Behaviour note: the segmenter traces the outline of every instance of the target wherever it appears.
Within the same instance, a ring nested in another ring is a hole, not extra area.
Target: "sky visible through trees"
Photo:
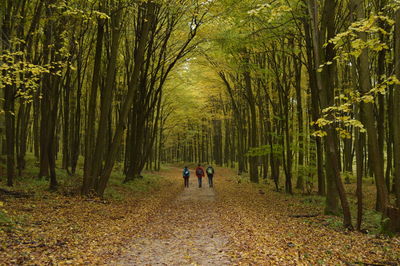
[[[119,183],[138,182],[148,171],[160,171],[165,165],[212,164],[221,168],[233,168],[236,174],[255,184],[268,184],[271,191],[289,195],[316,196],[323,200],[323,214],[341,217],[342,228],[361,231],[370,211],[379,216],[380,231],[392,234],[400,230],[400,2],[393,0],[283,0],[271,1],[251,0],[33,0],[0,0],[0,180],[3,193],[9,193],[23,184],[31,184],[43,179],[50,191],[66,190],[65,180],[69,180],[75,192],[85,198],[103,198],[114,184],[116,175]]]

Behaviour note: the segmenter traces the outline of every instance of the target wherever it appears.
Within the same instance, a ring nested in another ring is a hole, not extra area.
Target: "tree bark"
[[[393,137],[394,143],[393,147],[394,155],[394,170],[395,180],[394,180],[396,200],[396,206],[400,209],[400,116],[398,115],[400,112],[400,85],[396,84],[394,87],[393,98],[393,115]],[[400,80],[400,10],[398,9],[395,14],[395,32],[394,37],[395,43],[394,47],[395,59],[395,73],[396,77]]]
[[[388,193],[385,182],[384,175],[384,168],[382,154],[380,151],[378,135],[375,123],[374,114],[374,107],[373,103],[363,102],[361,108],[363,113],[362,118],[367,131],[368,138],[368,148],[369,158],[373,161],[371,161],[376,183],[379,203],[378,205],[381,212],[385,214],[388,203]],[[359,75],[359,88],[361,95],[365,95],[369,93],[372,88],[369,69],[369,60],[368,49],[364,47],[359,57],[358,69]],[[365,18],[363,2],[359,0],[353,0],[352,3],[353,7],[356,12],[356,18],[361,19]],[[359,32],[358,34],[361,40],[367,41],[367,34],[364,32]]]
[[[247,97],[246,98],[248,102],[250,119],[250,126],[249,128],[250,140],[249,144],[250,148],[255,148],[258,146],[257,127],[257,119],[256,104],[254,96],[253,91],[250,73],[249,66],[250,61],[248,57],[249,57],[246,50],[244,57],[244,63],[246,64],[246,68],[244,72],[244,77],[246,93]],[[257,183],[259,182],[258,175],[258,164],[257,166],[258,156],[252,156],[249,158],[250,170],[250,178],[251,182]]]
[[[95,128],[96,106],[98,90],[100,80],[100,76],[102,53],[103,48],[104,26],[104,20],[98,18],[97,27],[96,51],[95,54],[91,91],[90,90],[89,102],[86,131],[85,140],[85,150],[84,173],[83,183],[81,191],[82,195],[88,195],[90,191],[94,186],[93,173],[92,174],[93,160],[92,155],[94,154],[95,136]]]
[[[112,102],[113,98],[113,92],[117,62],[118,55],[120,34],[121,30],[120,26],[122,14],[122,8],[117,6],[118,10],[115,14],[111,19],[112,37],[111,44],[110,57],[107,70],[105,87],[102,91],[100,114],[97,136],[96,146],[95,147],[93,157],[91,173],[94,186],[97,186],[98,177],[100,176],[101,168],[103,160],[103,156],[106,150],[107,146],[107,137],[106,139],[107,130],[110,118],[109,117]],[[90,188],[95,190],[95,187]]]
[[[338,193],[343,211],[343,224],[345,228],[353,229],[351,218],[350,208],[342,181],[340,171],[340,166],[338,150],[335,130],[332,125],[328,125],[325,129],[327,133],[326,140],[327,170],[328,178],[332,173],[332,185],[328,187],[328,194],[330,189],[334,189],[333,187],[335,184]],[[333,98],[334,78],[336,75],[333,64],[326,66],[323,70],[323,77],[319,74],[317,74],[317,80],[319,91],[319,97],[322,109],[329,107]],[[326,37],[328,40],[334,37],[335,33],[334,25],[335,25],[334,21],[336,10],[336,2],[333,0],[326,0],[324,7],[324,15],[322,23],[323,27],[322,33],[326,33]],[[314,22],[314,58],[316,61],[315,66],[319,66],[321,55],[321,44],[319,39],[318,41],[318,28],[316,18],[316,14],[317,6],[315,0],[311,0],[310,5],[311,12],[310,12]],[[325,60],[326,62],[334,60],[334,55],[333,44],[329,43],[325,49]]]
[[[311,95],[311,111],[312,121],[316,121],[319,117],[319,104],[318,88],[316,72],[315,60],[313,56],[313,47],[312,34],[310,28],[310,24],[308,19],[304,19],[303,22],[305,34],[305,38],[307,58],[307,63],[309,83]],[[324,161],[324,155],[322,143],[321,138],[316,138],[315,142],[316,144],[316,161],[318,180],[318,194],[322,196],[326,195],[326,187],[325,176],[323,167]],[[318,131],[317,125],[314,125],[314,129]]]
[[[356,192],[357,198],[357,224],[356,226],[358,231],[362,230],[361,229],[363,210],[363,198],[362,185],[364,173],[363,172],[364,167],[363,164],[364,158],[365,134],[361,133],[357,128],[355,134],[356,156],[356,166],[357,184],[357,188]],[[359,113],[363,113],[361,112],[359,111]]]
[[[4,88],[4,106],[5,124],[6,146],[6,153],[7,175],[7,186],[13,186],[15,175],[15,114],[14,116],[15,108],[15,90],[13,85],[6,84]],[[2,22],[2,32],[1,36],[3,44],[2,48],[6,51],[11,49],[10,45],[11,33],[11,19],[13,7],[13,0],[9,0],[4,3],[5,5],[5,9],[4,18]]]

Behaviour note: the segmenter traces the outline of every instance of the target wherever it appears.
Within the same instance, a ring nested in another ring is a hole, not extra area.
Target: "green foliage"
[[[391,18],[380,13],[377,14],[371,13],[369,17],[350,24],[346,30],[337,34],[334,38],[330,39],[324,46],[332,44],[337,53],[334,59],[337,67],[343,67],[352,66],[357,60],[363,51],[368,50],[370,58],[372,58],[382,51],[388,51],[392,40],[391,35],[393,30],[394,22]],[[314,136],[322,137],[327,136],[324,127],[328,125],[333,125],[341,138],[352,138],[349,128],[357,128],[362,132],[366,132],[362,123],[358,120],[354,119],[356,108],[361,102],[368,103],[374,103],[378,95],[383,95],[391,85],[400,83],[395,76],[383,76],[379,78],[379,82],[375,82],[374,86],[369,92],[362,94],[355,88],[351,86],[346,90],[335,97],[335,104],[323,110],[323,115],[317,121],[311,122],[321,128],[313,133]],[[323,68],[335,63],[329,60],[319,66],[318,72],[322,72]]]
[[[265,145],[253,148],[250,148],[248,152],[247,151],[246,156],[252,157],[256,157],[265,155],[272,154],[280,158],[280,157],[282,154],[282,146],[280,145],[274,144],[271,149],[271,145]]]
[[[0,89],[4,89],[6,85],[7,86],[12,86],[17,88],[16,97],[21,98],[28,102],[32,100],[32,95],[39,87],[39,85],[42,74],[49,73],[48,67],[37,65],[31,63],[23,60],[24,56],[23,52],[12,52],[4,50],[0,56],[0,61],[3,62],[0,66]]]
[[[389,30],[394,25],[394,21],[387,16],[371,14],[369,18],[365,19],[352,23],[349,27],[347,31],[339,33],[333,38],[328,42],[335,45],[335,49],[338,51],[338,55],[334,58],[340,62],[345,62],[349,61],[351,56],[358,58],[364,49],[368,49],[371,51],[378,52],[385,49],[388,49],[388,44],[387,44],[379,39],[377,34],[389,35],[389,32],[384,28],[379,25],[381,24],[386,25],[390,27]],[[366,42],[359,37],[359,33],[367,33],[370,37]],[[350,42],[350,50],[348,50],[346,44]],[[324,63],[326,64],[330,62]]]

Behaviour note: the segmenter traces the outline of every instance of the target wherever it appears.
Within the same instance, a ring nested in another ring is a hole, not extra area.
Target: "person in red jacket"
[[[195,171],[197,178],[198,176],[198,180],[199,188],[203,187],[202,186],[202,177],[204,177],[205,176],[204,171],[204,170],[199,163],[198,166]]]

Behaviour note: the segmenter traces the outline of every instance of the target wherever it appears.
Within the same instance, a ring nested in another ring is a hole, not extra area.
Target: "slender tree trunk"
[[[328,177],[332,174],[332,185],[327,187],[332,190],[335,183],[343,211],[343,226],[352,230],[352,225],[350,209],[340,173],[340,164],[337,143],[335,139],[336,133],[332,125],[328,125],[326,129],[327,133],[326,139],[327,167],[328,170],[329,168]],[[333,91],[335,72],[333,64],[325,67],[323,71],[324,77],[319,74],[317,75],[317,79],[319,90],[319,95],[321,104],[321,108],[325,108],[329,107],[330,102],[333,98]],[[324,8],[324,16],[322,25],[326,26],[326,29],[327,39],[331,39],[335,35],[334,28],[335,23],[334,22],[336,7],[336,2],[333,0],[326,0]],[[314,38],[314,56],[317,60],[315,66],[319,66],[321,55],[320,48],[321,50],[321,42],[316,38]],[[325,61],[333,61],[334,55],[333,44],[328,44],[325,49]],[[314,23],[314,31],[319,28],[316,22],[316,12],[317,6],[315,0],[311,0],[311,12]],[[318,37],[318,32],[315,32],[314,37]]]
[[[293,63],[294,61],[295,74],[295,78],[296,100],[297,113],[298,131],[298,145],[299,149],[298,156],[298,167],[296,187],[297,189],[304,190],[304,175],[305,171],[304,166],[304,148],[303,115],[302,97],[301,84],[301,63],[294,55]],[[301,57],[300,53],[297,57]]]
[[[122,9],[118,6],[118,10],[115,14],[111,19],[112,35],[110,59],[109,59],[107,71],[105,87],[102,91],[102,98],[100,112],[99,124],[98,128],[96,145],[94,150],[91,173],[92,177],[91,178],[94,182],[95,187],[97,184],[97,179],[100,174],[103,158],[104,153],[107,147],[107,139],[106,137],[109,121],[110,120],[109,115],[111,110],[111,106],[113,98],[113,90],[114,86],[118,52],[120,35],[120,25],[122,14]]]
[[[27,144],[28,132],[30,113],[31,107],[31,103],[26,103],[22,100],[21,99],[20,106],[20,110],[18,113],[17,141],[18,143],[16,149],[17,147],[17,167],[19,172],[19,176],[23,175],[22,174],[22,170],[25,169],[25,163],[26,165],[25,157],[27,149]]]
[[[364,176],[363,169],[364,148],[365,144],[365,134],[361,133],[357,128],[355,134],[356,156],[356,162],[357,188],[356,192],[357,198],[357,230],[360,231],[361,229],[363,210],[363,194],[362,190],[363,174]]]
[[[85,152],[84,171],[84,175],[82,188],[81,192],[83,195],[87,195],[93,187],[94,182],[93,177],[92,169],[93,165],[93,160],[92,155],[94,154],[95,136],[95,128],[96,106],[98,90],[100,80],[100,76],[102,53],[103,48],[104,26],[104,20],[98,18],[96,48],[93,73],[91,89],[89,99],[86,133],[85,138]]]
[[[250,73],[248,69],[244,73],[244,77],[246,89],[247,98],[250,112],[249,114],[250,118],[250,128],[249,132],[250,136],[250,148],[254,148],[258,146],[257,133],[257,121],[256,104],[253,92]],[[257,164],[258,158],[257,156],[252,156],[249,158],[250,168],[250,180],[255,183],[258,183],[258,168]],[[248,55],[245,55],[246,59],[245,60],[245,64],[249,64]]]
[[[42,86],[41,112],[40,129],[40,165],[39,178],[49,176],[49,146],[50,132],[52,128],[51,125],[49,127],[51,105],[50,107],[52,86],[51,82],[51,74],[45,73],[43,77]],[[45,38],[43,48],[43,58],[44,64],[51,64],[51,55],[52,36],[55,24],[53,20],[48,20],[45,26],[44,32]],[[52,0],[48,0],[46,3],[46,16],[51,16],[51,11],[50,4],[53,4]]]
[[[400,85],[395,85],[393,95],[393,114],[395,114],[393,117],[393,137],[394,143],[393,147],[394,155],[394,170],[395,180],[394,180],[396,200],[396,206],[400,208],[400,116],[397,114],[400,114]],[[396,77],[400,80],[400,10],[398,9],[395,14],[395,36],[394,34],[395,44],[394,48],[395,54],[395,73]]]
[[[15,175],[15,132],[14,99],[15,95],[14,94],[14,90],[12,85],[6,85],[5,88],[4,106],[5,116],[6,138],[7,172],[7,186],[13,186]]]
[[[316,70],[313,54],[313,43],[311,38],[312,34],[310,31],[310,25],[308,20],[304,18],[303,23],[305,32],[305,36],[307,59],[307,63],[309,80],[311,96],[311,110],[312,120],[315,121],[319,118],[319,102],[318,89],[317,78],[315,68]],[[318,194],[322,196],[326,195],[326,187],[324,170],[323,168],[324,160],[323,153],[324,155],[322,142],[320,138],[316,138],[316,161],[318,180]],[[314,125],[314,129],[317,130],[317,125]]]
[[[375,123],[374,114],[374,107],[373,103],[365,103],[361,103],[363,115],[362,114],[363,121],[367,131],[368,137],[368,154],[371,161],[376,183],[379,203],[378,205],[381,212],[386,213],[386,208],[388,204],[388,194],[384,177],[384,167],[383,163],[384,161],[381,155],[379,144],[378,134]],[[369,60],[368,49],[364,48],[359,57],[359,62],[358,66],[360,90],[361,95],[366,95],[372,88],[369,69]],[[365,18],[363,2],[359,0],[353,0],[352,4],[356,13],[357,20]],[[364,32],[358,32],[360,40],[367,41],[367,34]]]
[[[66,81],[64,86],[63,109],[64,124],[63,127],[63,139],[62,146],[63,144],[62,151],[63,151],[62,156],[62,168],[66,170],[69,174],[70,158],[70,149],[69,151],[70,144],[69,146],[70,140],[70,108],[70,98],[71,90],[70,86],[71,80],[70,66],[68,66]]]
[[[81,129],[81,105],[82,85],[81,76],[82,70],[82,66],[81,62],[78,62],[78,71],[76,99],[75,110],[74,125],[74,129],[71,133],[72,137],[71,138],[72,147],[71,148],[71,170],[73,174],[76,172],[79,156],[80,151],[81,137],[80,133]]]
[[[4,101],[5,123],[6,146],[7,176],[7,186],[13,186],[15,175],[15,114],[14,116],[15,108],[15,90],[13,85],[6,84],[4,88]],[[2,48],[6,51],[11,49],[10,45],[11,33],[11,19],[13,7],[13,0],[9,0],[4,3],[5,5],[5,9],[4,18],[2,22],[2,33],[0,36],[3,43]]]

